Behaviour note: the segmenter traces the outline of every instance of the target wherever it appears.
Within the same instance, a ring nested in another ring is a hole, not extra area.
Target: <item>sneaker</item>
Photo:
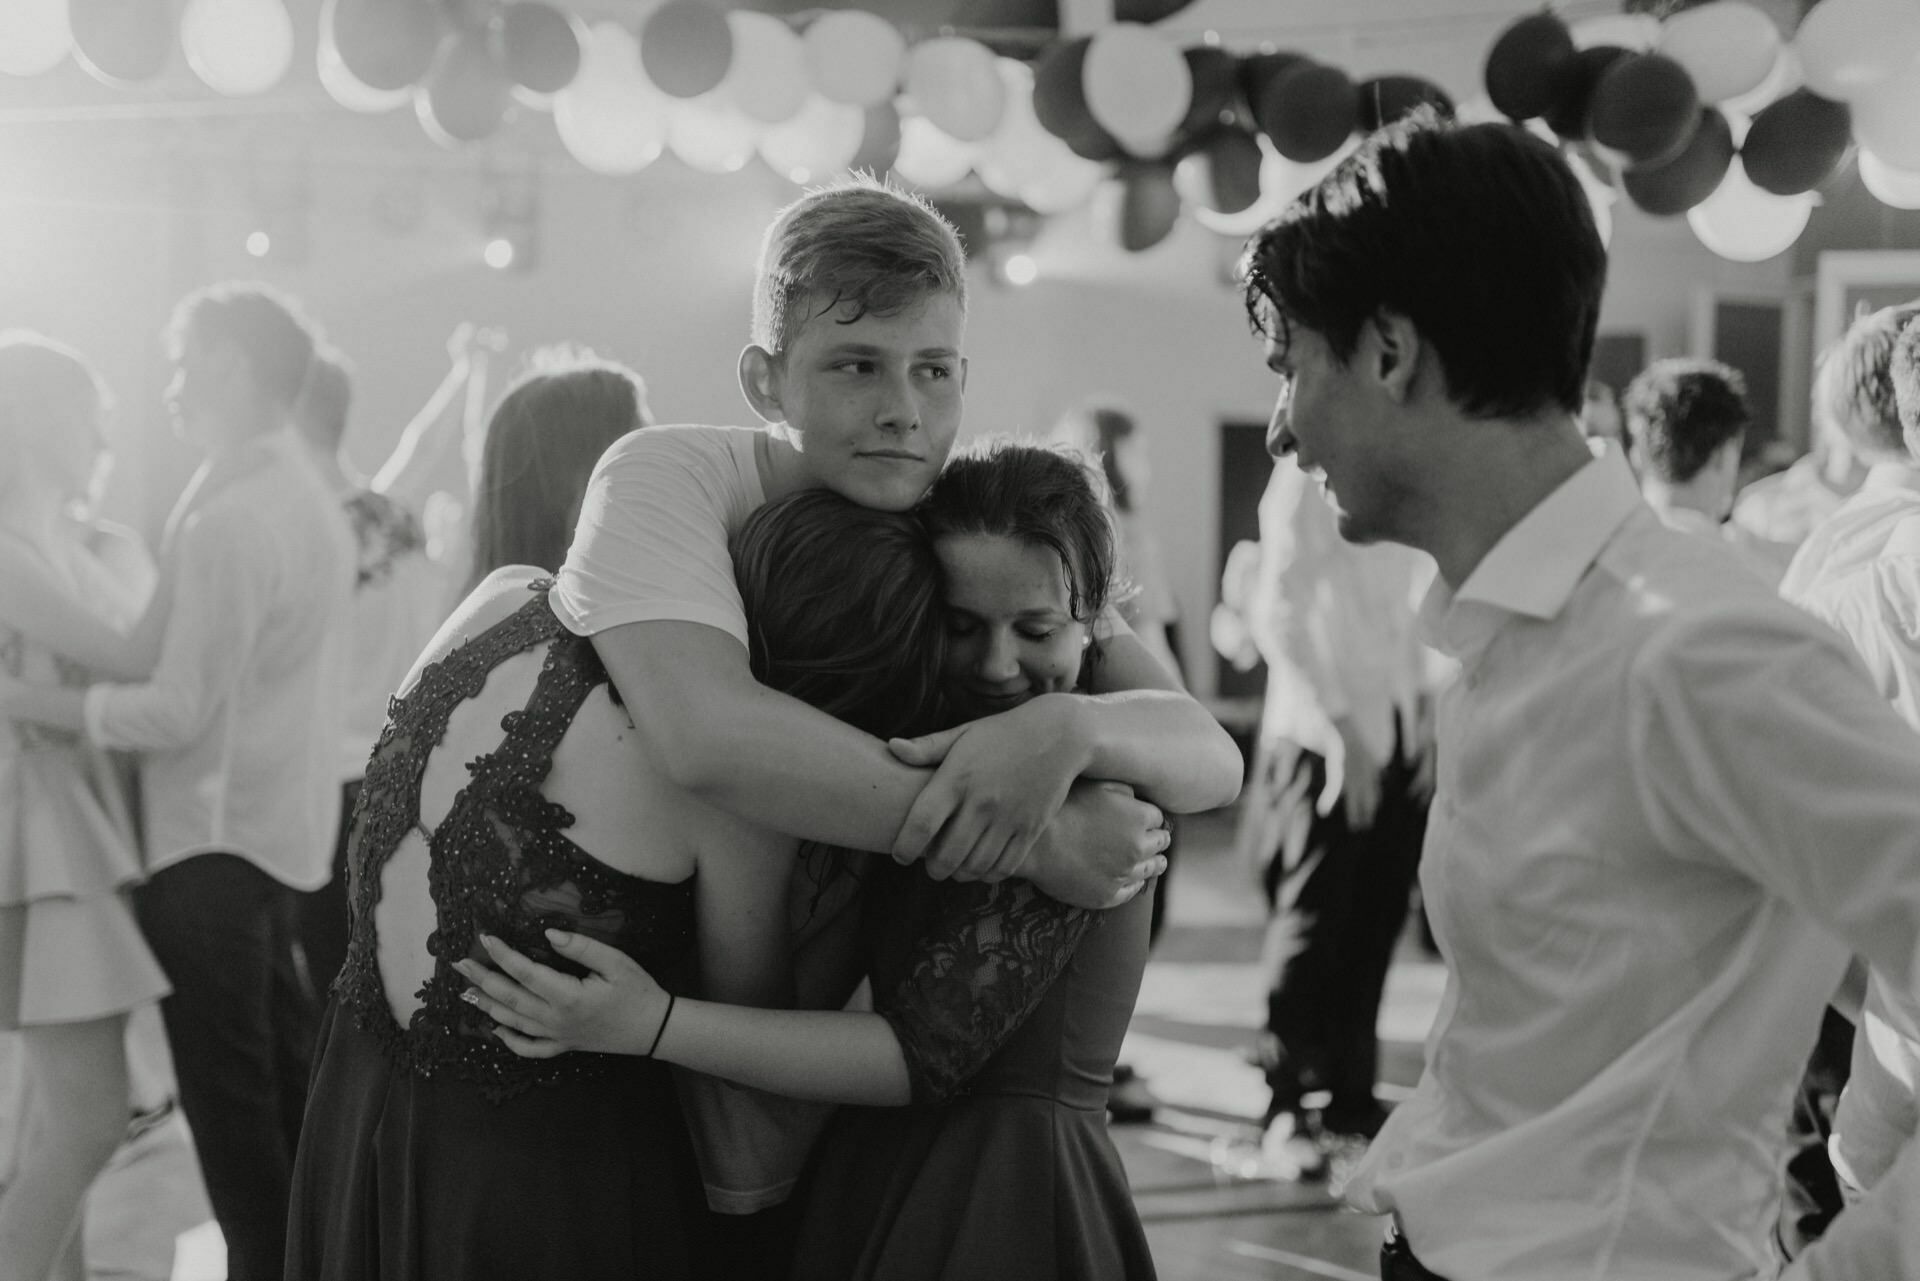
[[[1282,1111],[1269,1122],[1261,1139],[1259,1165],[1261,1177],[1280,1181],[1300,1183],[1318,1182],[1328,1177],[1329,1160],[1316,1129],[1301,1112]]]
[[[1142,1078],[1127,1064],[1116,1065],[1106,1107],[1112,1124],[1141,1124],[1152,1120],[1158,1100]]]

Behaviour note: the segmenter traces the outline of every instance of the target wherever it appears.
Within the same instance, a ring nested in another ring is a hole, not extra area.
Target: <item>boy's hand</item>
[[[921,861],[932,878],[995,881],[1019,873],[1040,833],[1057,815],[1074,781],[1091,761],[1091,747],[1071,695],[1044,695],[1012,710],[914,740],[893,739],[888,747],[904,764],[939,767],[916,801],[895,840],[892,853],[898,863]]]
[[[1068,905],[1093,909],[1114,908],[1132,899],[1148,881],[1167,870],[1165,852],[1172,840],[1165,815],[1153,804],[1137,799],[1128,785],[1106,781],[1076,782],[1064,806],[1042,835],[1022,876],[1049,896]]]

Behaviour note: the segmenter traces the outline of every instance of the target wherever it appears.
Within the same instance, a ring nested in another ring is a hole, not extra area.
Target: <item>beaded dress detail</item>
[[[540,793],[556,748],[588,694],[609,679],[589,640],[569,633],[548,606],[549,580],[540,580],[528,604],[426,668],[414,688],[392,701],[387,725],[373,751],[353,821],[349,849],[352,938],[335,991],[337,1001],[398,1065],[421,1077],[451,1076],[474,1083],[488,1100],[501,1103],[535,1084],[603,1074],[619,1056],[574,1052],[546,1060],[519,1059],[491,1034],[494,1023],[459,998],[468,983],[451,965],[464,957],[491,964],[477,937],[488,932],[536,961],[577,976],[585,971],[553,952],[543,930],[565,928],[621,949],[651,971],[671,970],[692,955],[695,925],[693,878],[670,884],[624,874],[598,861],[563,834],[575,817]],[[429,888],[436,910],[436,928],[427,941],[434,969],[417,994],[422,1003],[402,1028],[390,1009],[379,972],[374,918],[383,869],[410,833],[424,836],[430,853]],[[418,823],[421,787],[429,756],[442,740],[455,707],[476,696],[499,663],[544,643],[551,646],[526,706],[502,717],[503,741],[467,765],[470,779],[431,833]]]

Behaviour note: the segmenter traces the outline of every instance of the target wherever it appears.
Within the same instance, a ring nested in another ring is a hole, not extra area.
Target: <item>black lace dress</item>
[[[866,904],[875,1005],[902,1042],[914,1099],[903,1108],[842,1108],[816,1150],[795,1256],[796,1281],[1150,1281],[1155,1272],[1123,1167],[1107,1130],[1105,1102],[1146,962],[1153,886],[1122,908],[1096,914],[1064,907],[1021,881],[993,885],[934,882],[919,871],[877,860]]]
[[[518,1059],[488,1033],[492,1022],[458,998],[467,983],[450,965],[464,956],[486,961],[476,935],[488,932],[547,965],[580,974],[546,944],[543,929],[563,926],[617,946],[673,987],[691,962],[695,922],[692,880],[670,885],[632,877],[596,861],[563,835],[573,817],[539,792],[556,746],[591,690],[608,679],[588,642],[568,634],[549,610],[543,583],[522,609],[428,667],[415,687],[394,703],[366,775],[350,837],[352,936],[326,1015],[294,1174],[286,1276],[294,1281],[525,1281],[530,1278],[606,1281],[699,1276],[704,1199],[671,1080],[663,1065],[638,1058],[576,1053],[545,1061]],[[470,777],[429,841],[428,885],[435,909],[431,972],[405,1028],[393,1018],[378,970],[374,916],[384,865],[418,824],[422,776],[456,706],[477,694],[499,663],[543,644],[551,646],[527,705],[503,718],[504,740],[468,765]]]

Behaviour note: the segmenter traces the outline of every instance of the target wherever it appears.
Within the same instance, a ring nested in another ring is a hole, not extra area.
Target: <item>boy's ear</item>
[[[778,358],[761,346],[751,344],[741,352],[738,365],[740,386],[746,399],[756,415],[769,424],[783,423],[787,418],[782,403],[783,366]]]
[[[1422,336],[1409,318],[1397,312],[1383,310],[1376,313],[1364,328],[1364,357],[1370,362],[1374,376],[1394,400],[1404,402],[1410,395],[1424,346]]]

